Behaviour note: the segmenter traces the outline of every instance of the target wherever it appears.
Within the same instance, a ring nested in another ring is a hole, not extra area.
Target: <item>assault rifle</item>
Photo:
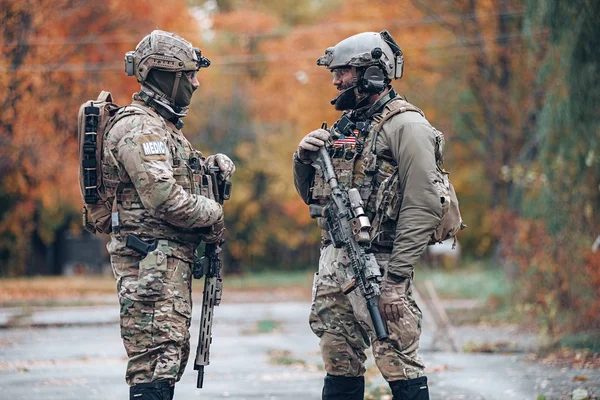
[[[380,286],[382,278],[380,269],[373,254],[367,254],[360,243],[369,243],[369,231],[371,227],[368,217],[364,213],[362,200],[357,188],[352,188],[346,191],[339,187],[329,154],[325,146],[321,147],[313,164],[318,173],[322,174],[331,188],[330,201],[325,207],[313,204],[309,205],[310,216],[313,218],[324,217],[326,222],[326,227],[335,248],[345,248],[350,259],[354,278],[342,289],[345,295],[358,288],[365,299],[375,332],[378,340],[384,340],[388,338],[387,328],[379,312],[378,303],[381,292]],[[325,122],[321,128],[326,129]]]
[[[199,279],[204,276],[204,286],[199,336],[194,365],[194,370],[198,370],[197,383],[197,388],[203,388],[204,372],[204,367],[209,365],[209,352],[212,339],[212,327],[214,307],[219,305],[222,297],[223,283],[221,275],[221,268],[222,264],[219,254],[222,250],[224,239],[217,243],[206,243],[204,254],[199,260],[194,262],[192,270],[192,274],[195,279]],[[231,182],[217,179],[218,167],[211,168],[212,187],[217,188],[216,193],[217,201],[221,204],[230,198],[231,190]]]

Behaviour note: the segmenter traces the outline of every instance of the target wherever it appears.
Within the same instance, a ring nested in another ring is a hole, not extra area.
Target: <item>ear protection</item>
[[[368,67],[363,71],[361,76],[358,81],[358,87],[360,92],[372,94],[377,94],[381,92],[386,88],[387,84],[384,72],[379,66],[373,65]],[[373,60],[377,60],[383,55],[382,51],[378,46],[371,51],[371,56]]]
[[[359,80],[359,84],[358,86],[360,91],[372,94],[377,94],[385,89],[386,85],[385,77],[383,72],[380,67],[374,66],[370,66],[363,72],[362,76]]]

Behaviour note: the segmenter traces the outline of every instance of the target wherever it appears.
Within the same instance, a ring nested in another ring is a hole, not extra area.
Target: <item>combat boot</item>
[[[148,383],[140,383],[130,387],[130,400],[172,400],[172,394],[174,389],[166,380],[157,381]]]
[[[427,378],[425,376],[407,380],[402,380],[389,382],[389,385],[392,391],[393,396],[393,400],[430,400],[429,395],[427,382]]]
[[[322,400],[364,400],[364,377],[352,377],[336,376],[327,374],[324,381],[324,385],[322,395]]]

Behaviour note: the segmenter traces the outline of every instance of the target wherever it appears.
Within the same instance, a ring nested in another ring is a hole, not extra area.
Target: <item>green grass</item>
[[[257,332],[260,333],[270,333],[276,330],[276,328],[280,325],[278,322],[271,320],[259,320],[257,324]]]
[[[600,332],[592,332],[588,333],[580,333],[563,336],[560,340],[559,345],[562,347],[567,347],[573,349],[588,349],[593,352],[600,352]]]
[[[440,297],[445,298],[454,298],[477,299],[484,302],[493,297],[499,299],[507,298],[510,294],[510,284],[507,280],[503,271],[498,268],[488,268],[479,263],[468,263],[465,268],[453,270],[426,270],[417,266],[416,270],[415,283],[420,288],[424,289],[424,281],[431,280]]]

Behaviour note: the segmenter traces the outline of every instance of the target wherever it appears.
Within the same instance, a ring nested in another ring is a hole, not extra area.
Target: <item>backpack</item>
[[[453,249],[456,244],[456,235],[458,231],[466,228],[461,216],[459,208],[459,204],[455,190],[449,179],[449,173],[443,167],[443,157],[444,137],[443,133],[432,127],[436,135],[435,142],[435,158],[438,171],[441,177],[441,181],[436,181],[436,186],[442,205],[442,217],[440,222],[431,236],[429,244],[440,243],[450,238],[454,238]],[[417,112],[424,116],[424,114],[420,109],[405,101],[395,101],[387,104],[381,116],[377,121],[376,134],[380,132],[385,122],[395,115],[408,111]],[[382,184],[382,191],[388,190],[388,192],[393,193],[397,191],[398,181],[398,175],[397,172]],[[401,205],[399,201],[389,205],[393,209],[391,213],[397,215]],[[378,212],[390,214],[390,210],[378,210]]]
[[[111,204],[102,183],[102,151],[104,135],[119,118],[113,118],[120,107],[113,103],[111,93],[103,90],[96,100],[88,100],[79,107],[77,133],[79,145],[79,176],[80,190],[83,202],[82,219],[83,227],[91,233],[108,233],[112,232],[111,219]]]

